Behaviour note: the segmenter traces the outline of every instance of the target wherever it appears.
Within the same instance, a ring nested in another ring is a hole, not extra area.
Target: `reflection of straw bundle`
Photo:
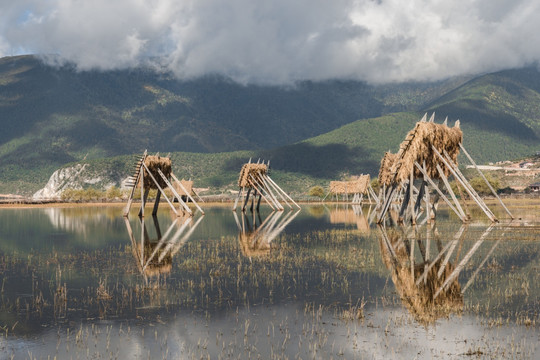
[[[356,223],[357,219],[357,216],[352,209],[333,209],[330,213],[330,223],[335,224],[352,224]]]
[[[382,186],[383,184],[390,185],[392,181],[392,174],[391,170],[398,155],[390,152],[385,152],[385,154],[381,161],[378,179],[379,185]]]
[[[244,255],[249,257],[254,256],[259,256],[266,255],[270,253],[270,244],[263,240],[265,238],[259,235],[258,232],[239,232],[239,240],[241,247],[242,252]]]
[[[193,193],[192,189],[193,187],[193,181],[189,180],[185,180],[184,179],[180,180],[180,182],[182,184],[183,188],[185,188],[187,192],[187,195],[186,193],[179,185],[175,184],[175,189],[180,196],[192,195]]]
[[[432,178],[438,179],[439,175],[436,167],[438,163],[444,170],[446,176],[449,176],[449,171],[441,162],[433,150],[432,145],[436,148],[439,153],[444,154],[444,150],[448,153],[453,162],[457,164],[457,157],[459,153],[459,145],[462,141],[463,134],[459,126],[459,122],[452,128],[445,125],[428,122],[418,122],[413,129],[407,134],[406,139],[400,144],[400,149],[392,166],[388,167],[390,163],[390,154],[388,159],[383,159],[381,163],[380,180],[385,180],[388,185],[387,171],[392,175],[391,182],[396,183],[402,182],[409,178],[411,171],[414,170],[414,177],[423,177],[413,163],[417,162],[421,165],[425,162],[428,175]]]
[[[368,221],[364,215],[355,212],[354,209],[332,209],[330,212],[330,224],[356,224],[358,229],[363,233],[369,233],[370,229]]]
[[[441,317],[447,317],[452,313],[461,312],[463,308],[463,298],[460,285],[457,278],[442,292],[434,300],[434,295],[441,287],[454,268],[453,264],[447,263],[443,273],[439,278],[438,273],[441,265],[442,259],[432,266],[428,272],[425,281],[421,281],[417,286],[416,281],[424,272],[426,264],[415,264],[414,269],[414,274],[411,274],[410,259],[407,248],[404,244],[396,246],[399,235],[396,232],[388,234],[396,255],[394,262],[386,246],[381,242],[381,248],[385,265],[392,270],[392,279],[403,303],[416,320],[424,324],[429,324]]]
[[[246,163],[248,164],[244,164],[240,172],[238,183],[240,187],[252,188],[251,182],[252,180],[251,176],[259,182],[259,174],[266,174],[268,170],[267,164]]]
[[[367,193],[367,190],[370,183],[370,178],[369,174],[365,175],[360,175],[356,180],[348,181],[330,181],[330,192],[336,194],[363,194]]]
[[[159,174],[158,169],[164,174],[166,178],[169,178],[172,170],[172,163],[170,158],[161,157],[157,156],[146,156],[144,163],[158,183],[162,188],[166,188],[168,186],[166,184]],[[144,185],[145,189],[151,188],[152,189],[157,189],[157,187],[150,177],[148,173],[145,168],[144,175]]]

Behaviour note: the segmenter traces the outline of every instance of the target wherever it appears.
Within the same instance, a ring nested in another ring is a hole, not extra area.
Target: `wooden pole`
[[[255,188],[259,188],[259,192],[264,198],[267,202],[272,208],[274,210],[278,209],[276,210],[282,211],[283,207],[279,203],[273,194],[262,184],[250,174],[248,175],[251,177],[251,181],[249,178],[248,180]],[[266,196],[262,193],[265,192]]]
[[[239,198],[243,195],[244,191],[245,188],[243,186],[238,192],[232,211],[236,211],[236,210],[238,203]]]
[[[155,201],[154,206],[152,213],[152,214],[154,217],[157,213],[160,201],[161,195],[161,191],[158,190]]]
[[[502,201],[502,200],[498,195],[482,172],[478,167],[473,159],[465,149],[461,142],[460,147],[463,152],[484,180],[494,195],[499,201],[500,203],[513,220],[515,218],[514,217]]]
[[[143,162],[143,167],[147,170],[149,175],[154,182],[156,186],[161,192],[173,211],[178,217],[179,215],[176,209],[169,199],[168,198],[161,187],[160,186],[157,181],[149,170]],[[144,181],[143,181],[141,187],[144,183]]]
[[[245,210],[247,203],[248,202],[251,191],[252,190],[251,187],[249,187],[247,192],[246,197],[244,200],[244,203],[242,208],[242,212],[245,212]]]
[[[188,192],[187,190],[173,173],[171,171],[171,176],[179,186],[186,194],[187,196],[202,214],[204,215],[204,211],[202,209]]]
[[[278,189],[274,188],[271,183],[268,180],[267,182],[267,178],[268,177],[263,174],[261,174],[260,179],[263,184],[264,184],[266,192],[267,191],[272,196],[275,201],[276,205],[279,205],[278,209],[284,210],[284,208],[279,202],[279,201],[272,191],[272,189],[274,189],[286,204],[288,206],[292,209],[292,207],[285,199]]]
[[[410,193],[409,196],[409,205],[408,210],[411,217],[411,221],[414,226],[416,223],[416,218],[414,208],[413,196],[414,182],[414,168],[411,168],[410,177],[410,185],[411,185],[409,189]]]
[[[470,185],[465,178],[462,179],[460,175],[456,170],[453,165],[444,158],[432,144],[432,148],[437,155],[443,162],[452,173],[457,180],[462,184],[465,189],[478,205],[490,219],[494,222],[498,221],[495,216],[472,187]]]
[[[447,189],[447,190],[451,197],[456,207],[464,219],[465,218],[467,217],[465,213],[459,203],[448,181],[444,172],[438,163],[436,166],[439,174],[439,176],[443,181]]]
[[[399,222],[403,222],[404,216],[410,200],[411,193],[410,188],[411,190],[411,184],[409,180],[405,194],[399,213]]]
[[[456,214],[463,222],[466,222],[467,220],[461,216],[461,215],[457,210],[452,204],[450,201],[435,184],[433,181],[420,165],[416,162],[415,161],[415,166],[421,171],[423,175],[428,181],[436,190],[439,195]]]
[[[395,196],[396,185],[391,185],[387,192],[387,195],[385,195],[385,201],[381,210],[381,211],[378,216],[377,223],[381,224],[383,221],[390,206],[394,196]]]
[[[140,192],[141,198],[141,208],[140,208],[138,216],[140,217],[144,217],[145,202],[145,198],[144,179],[144,170],[141,166],[141,171],[140,175],[141,179],[141,188]],[[147,191],[146,194],[148,194]]]
[[[265,177],[270,181],[268,182],[270,182],[277,187],[277,189],[281,191],[283,195],[287,197],[294,205],[298,207],[298,209],[301,209],[301,207],[280,187],[268,176]]]
[[[157,169],[158,173],[176,198],[177,198],[179,203],[183,206],[186,212],[191,216],[193,215],[192,211],[182,199],[180,195],[177,192],[169,181],[160,169],[159,168]],[[157,182],[156,180],[156,185],[159,186]],[[149,171],[150,175],[152,174]]]

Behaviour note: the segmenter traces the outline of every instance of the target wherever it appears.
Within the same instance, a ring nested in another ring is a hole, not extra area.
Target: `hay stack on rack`
[[[127,204],[124,213],[124,217],[128,216],[134,197],[135,192],[138,186],[141,192],[141,205],[139,213],[139,217],[144,217],[144,209],[151,189],[156,189],[157,193],[152,214],[156,216],[162,194],[167,201],[172,210],[177,216],[186,213],[192,216],[193,212],[187,205],[180,194],[176,191],[176,187],[182,189],[186,197],[189,198],[201,213],[204,214],[204,212],[191,196],[191,191],[187,190],[174,174],[172,171],[172,163],[169,156],[162,157],[158,154],[151,156],[145,151],[135,164],[133,176],[131,176],[129,184],[131,189]],[[173,204],[175,197],[181,206],[179,213]],[[163,190],[168,189],[173,195],[172,202],[168,197]],[[171,182],[174,182],[177,187],[173,186]]]
[[[399,223],[409,218],[414,225],[424,210],[426,214],[425,221],[434,220],[437,207],[437,202],[441,197],[464,223],[469,220],[469,215],[459,202],[448,181],[448,177],[453,176],[458,183],[465,191],[478,205],[493,222],[498,221],[496,217],[468,182],[459,169],[457,160],[460,149],[476,168],[509,215],[513,218],[496,193],[464,148],[462,142],[463,136],[458,119],[453,127],[447,127],[447,119],[441,124],[434,123],[434,113],[428,123],[426,114],[407,135],[405,139],[401,144],[397,154],[386,152],[382,160],[379,175],[379,181],[381,188],[378,205],[378,223],[383,222],[390,207],[395,206],[399,208]],[[435,181],[443,183],[451,199],[446,196]],[[436,192],[434,197],[429,196],[432,191]],[[392,203],[397,200],[397,204]]]
[[[342,194],[344,198],[348,200],[348,195],[353,193],[352,204],[361,204],[364,196],[366,193],[370,201],[370,203],[372,196],[377,203],[377,197],[371,186],[370,175],[368,174],[362,174],[355,179],[350,181],[331,181],[329,187],[329,194],[333,194],[337,197]]]
[[[236,210],[240,197],[244,196],[244,192],[246,192],[244,203],[241,211],[245,211],[250,195],[253,192],[251,207],[250,209],[253,211],[255,199],[258,195],[256,210],[259,210],[261,198],[264,198],[265,200],[272,209],[281,211],[285,209],[281,204],[279,198],[288,206],[292,209],[290,202],[300,209],[300,206],[271,179],[269,175],[269,161],[267,165],[263,162],[251,163],[251,158],[248,163],[244,164],[241,169],[239,176],[238,185],[240,189],[232,211]]]
[[[170,178],[172,171],[172,163],[170,158],[166,157],[161,157],[158,155],[154,156],[150,155],[145,157],[144,164],[144,187],[151,189],[158,189],[158,185],[162,188],[166,188],[167,185],[163,178],[159,174],[159,170],[163,173],[166,179]],[[158,182],[154,182],[150,176],[150,172],[154,178]]]

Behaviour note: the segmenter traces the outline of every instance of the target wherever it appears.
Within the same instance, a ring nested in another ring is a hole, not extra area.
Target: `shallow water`
[[[41,209],[0,209],[0,357],[31,358],[94,358],[98,357],[141,358],[419,358],[450,357],[539,358],[540,277],[540,214],[537,203],[510,208],[520,220],[490,226],[479,213],[472,216],[479,220],[464,226],[450,214],[440,211],[436,224],[413,227],[378,227],[369,223],[370,209],[342,205],[304,206],[300,212],[272,213],[265,208],[259,216],[235,214],[227,207],[206,207],[204,216],[197,214],[192,218],[176,218],[165,209],[141,222],[134,212],[126,221],[120,207],[45,208]]]

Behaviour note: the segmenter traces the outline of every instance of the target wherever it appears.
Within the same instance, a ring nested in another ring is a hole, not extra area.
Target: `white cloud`
[[[380,82],[410,80],[432,80],[465,73],[474,73],[526,65],[540,60],[540,21],[540,3],[535,0],[458,0],[454,1],[400,0],[293,0],[256,1],[248,0],[48,0],[0,0],[0,56],[22,53],[57,54],[64,60],[75,62],[80,69],[113,69],[134,66],[151,57],[160,56],[175,74],[183,78],[195,77],[209,73],[217,73],[229,76],[241,82],[284,83],[306,79],[319,80],[335,78],[346,78]]]

